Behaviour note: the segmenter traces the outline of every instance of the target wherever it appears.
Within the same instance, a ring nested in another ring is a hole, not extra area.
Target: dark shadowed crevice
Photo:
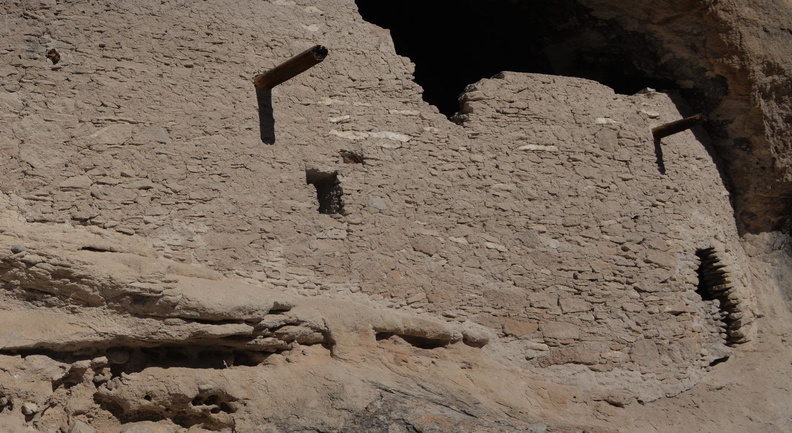
[[[125,373],[135,373],[151,367],[168,368],[177,367],[199,369],[223,369],[235,366],[255,366],[265,361],[267,357],[273,353],[279,353],[285,350],[261,351],[254,351],[218,346],[196,344],[182,345],[172,344],[159,346],[143,347],[117,346],[101,349],[96,349],[84,354],[79,351],[61,351],[49,349],[28,349],[12,351],[4,351],[3,354],[20,356],[43,355],[60,362],[71,363],[91,357],[105,356],[110,359],[110,367],[115,376]],[[112,360],[120,358],[124,360],[116,362]]]
[[[375,336],[376,340],[379,341],[388,340],[393,338],[400,339],[417,348],[424,349],[433,349],[448,346],[450,342],[448,340],[436,339],[400,334],[389,332],[378,332]]]
[[[85,246],[80,248],[81,251],[100,252],[117,252],[112,249],[99,247],[91,246]]]

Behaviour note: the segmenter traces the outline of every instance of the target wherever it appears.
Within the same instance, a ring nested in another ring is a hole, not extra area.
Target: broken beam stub
[[[258,89],[265,90],[270,90],[274,87],[292,78],[324,60],[328,53],[328,49],[321,45],[316,45],[266,72],[255,76],[253,80],[254,84]]]
[[[700,123],[704,120],[704,114],[696,114],[696,115],[658,126],[652,129],[653,137],[657,140],[687,130]]]
[[[365,158],[361,153],[352,151],[344,150],[343,149],[339,152],[341,156],[344,163],[351,164],[365,164]]]

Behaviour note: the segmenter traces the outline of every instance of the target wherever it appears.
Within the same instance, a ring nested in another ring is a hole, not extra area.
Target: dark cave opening
[[[444,115],[451,116],[459,109],[457,98],[466,86],[504,71],[527,72],[579,77],[595,80],[612,88],[618,93],[631,94],[648,87],[665,90],[678,88],[672,74],[663,74],[657,66],[660,57],[657,47],[641,34],[629,33],[614,23],[593,18],[586,9],[573,0],[545,1],[494,0],[483,1],[467,0],[356,0],[361,16],[367,21],[390,30],[397,53],[411,59],[415,65],[415,81],[424,88],[424,100],[437,107]]]

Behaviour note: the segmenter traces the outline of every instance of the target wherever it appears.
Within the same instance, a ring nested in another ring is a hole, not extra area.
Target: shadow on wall
[[[266,144],[274,144],[276,140],[275,137],[275,122],[272,101],[272,90],[264,90],[256,88],[256,93],[259,110],[260,136],[262,142]]]

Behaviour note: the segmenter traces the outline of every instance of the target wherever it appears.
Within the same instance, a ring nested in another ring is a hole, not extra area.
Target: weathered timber
[[[274,87],[290,79],[316,65],[324,60],[328,53],[328,49],[320,45],[316,45],[264,73],[256,75],[253,80],[254,84],[258,90],[270,90]]]
[[[652,133],[655,139],[659,140],[663,138],[689,129],[698,124],[704,120],[704,115],[700,113],[696,115],[658,126],[652,129]]]

